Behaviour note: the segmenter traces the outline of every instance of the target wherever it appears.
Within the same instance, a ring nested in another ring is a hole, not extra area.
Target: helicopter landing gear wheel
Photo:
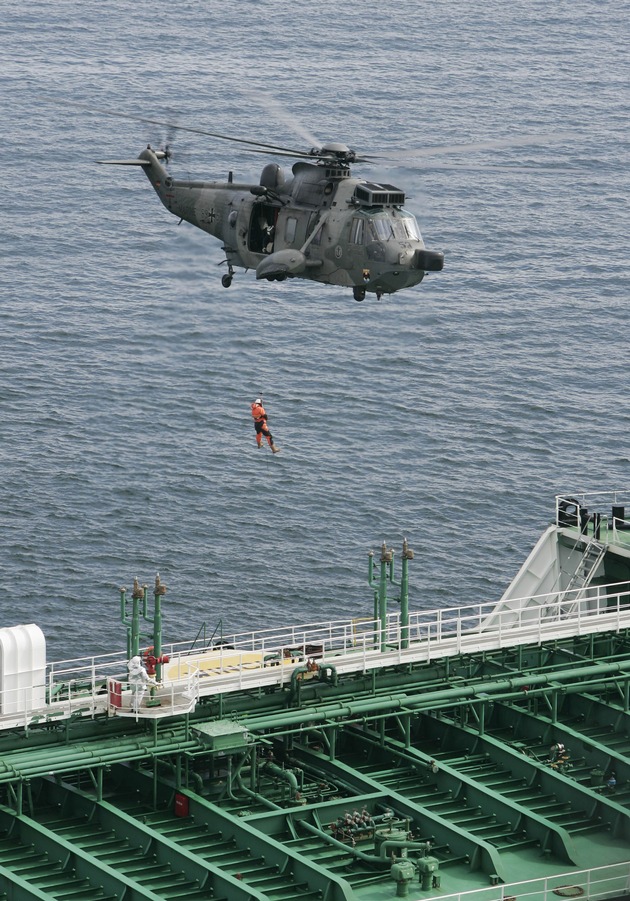
[[[224,274],[222,277],[221,281],[224,288],[228,288],[231,286],[232,282],[232,278],[233,278],[231,274]]]
[[[366,291],[364,287],[360,286],[353,286],[353,294],[354,298],[358,303],[364,300],[366,295]]]

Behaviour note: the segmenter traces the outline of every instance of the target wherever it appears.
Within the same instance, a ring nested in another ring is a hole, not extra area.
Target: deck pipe
[[[338,673],[336,668],[333,664],[329,663],[323,663],[318,665],[320,673],[325,673],[330,670],[330,678],[327,680],[335,687],[338,683]]]
[[[271,761],[267,761],[259,767],[259,774],[270,773],[276,778],[287,783],[290,787],[291,791],[291,800],[295,800],[296,796],[299,791],[299,787],[297,778],[294,773],[290,770],[285,769],[276,764]]]
[[[176,789],[181,791],[182,785],[182,780],[181,767],[159,757],[155,757],[154,759],[157,766],[167,769],[173,774],[173,781]],[[189,768],[187,775],[188,779],[192,779],[196,787],[197,794],[202,795],[204,786],[203,779],[200,774]]]
[[[299,781],[293,769],[287,769],[269,760],[264,761],[256,768],[254,764],[256,754],[254,750],[252,757],[252,765],[250,769],[255,781],[259,784],[260,776],[269,773],[274,777],[288,784],[291,790],[291,800],[296,800],[297,795],[303,786],[303,770],[296,768],[300,775]],[[234,767],[231,756],[227,760],[228,767],[226,793],[232,800],[238,800],[233,794],[233,785],[235,784],[249,796],[260,800],[264,798],[260,793],[246,787],[243,783],[242,774],[249,755],[245,753],[240,758]],[[274,809],[280,806],[270,802]]]
[[[313,672],[307,664],[296,667],[291,673],[290,686],[286,703],[287,707],[291,706],[296,698],[299,704],[299,675]],[[329,663],[325,663],[317,665],[319,681],[328,681],[335,687],[338,682],[338,675],[336,667]],[[326,676],[329,670],[330,677]]]
[[[374,556],[371,550],[368,555],[368,583],[374,590],[375,606],[374,620],[378,625],[378,634],[375,638],[375,647],[379,647],[383,653],[386,649],[387,602],[387,586],[388,566],[393,566],[393,550],[387,548],[384,541],[381,548],[380,567],[380,575],[377,581],[374,576]]]
[[[153,618],[148,616],[148,612],[145,608],[144,614],[144,618],[153,625],[153,655],[160,661],[162,656],[162,622],[161,599],[166,593],[167,587],[161,582],[159,574],[156,574],[154,589],[154,613]],[[161,683],[162,675],[162,663],[156,662],[156,680]]]
[[[414,559],[414,554],[412,549],[408,545],[407,539],[403,538],[401,574],[401,578],[399,582],[394,578],[393,553],[390,568],[389,581],[394,585],[400,588],[400,646],[403,650],[409,647],[409,561]]]
[[[434,691],[414,694],[398,693],[343,703],[337,702],[326,705],[265,715],[259,718],[243,718],[243,724],[251,731],[256,731],[324,722],[332,718],[366,715],[370,719],[372,714],[380,712],[390,713],[396,710],[409,711],[469,701],[504,700],[522,698],[525,692],[531,697],[549,690],[550,686],[562,685],[562,690],[568,693],[584,692],[586,685],[594,683],[594,677],[609,676],[619,674],[630,678],[630,661],[597,664],[549,674],[534,674]],[[490,697],[491,692],[501,697]]]
[[[381,549],[380,564],[380,573],[378,581],[374,575],[374,556],[371,550],[368,555],[368,583],[374,590],[374,621],[379,624],[380,639],[375,637],[375,647],[380,646],[381,651],[386,651],[387,623],[387,581],[400,588],[399,602],[401,607],[400,619],[401,637],[401,648],[407,648],[409,644],[409,576],[408,571],[409,561],[413,559],[414,555],[405,537],[403,544],[401,580],[397,581],[394,575],[394,551],[383,542]]]
[[[369,854],[338,840],[323,830],[300,818],[296,823],[319,838],[366,863],[380,868],[391,865],[391,860],[387,853],[393,850],[420,851],[426,856],[427,842],[415,842],[411,840],[387,840],[380,846],[379,855]]]
[[[239,788],[246,796],[251,798],[257,802],[271,810],[283,810],[284,808],[257,792],[256,792],[244,785],[240,771],[235,780]],[[239,799],[233,798],[235,800]]]
[[[134,577],[134,582],[132,594],[132,610],[130,618],[127,613],[127,609],[126,588],[122,587],[120,591],[121,622],[127,627],[127,654],[128,660],[139,654],[140,634],[139,628],[140,606],[140,601],[143,600],[146,592],[146,585],[142,588],[139,584],[138,579]]]
[[[141,613],[144,620],[153,626],[153,634],[146,637],[152,641],[154,657],[160,658],[162,654],[162,622],[161,599],[166,592],[166,586],[161,583],[159,574],[156,574],[154,590],[154,615],[150,618],[148,608],[148,585],[140,586],[138,579],[134,578],[131,616],[127,612],[127,605],[126,588],[120,588],[120,613],[121,621],[127,630],[127,654],[129,659],[140,654],[140,617]],[[157,681],[161,681],[161,664],[156,664],[156,671]],[[139,606],[142,600],[142,612]]]
[[[57,749],[49,747],[26,755],[23,751],[19,754],[24,765],[20,768],[10,767],[9,780],[4,777],[8,775],[0,770],[0,781],[13,781],[58,772],[67,772],[72,770],[106,765],[124,760],[150,759],[156,756],[156,752],[164,755],[189,751],[199,747],[196,739],[179,741],[173,737],[158,747],[134,741],[119,743],[109,748],[97,748],[93,750],[83,745],[76,748],[65,747]],[[5,766],[9,762],[5,759]]]

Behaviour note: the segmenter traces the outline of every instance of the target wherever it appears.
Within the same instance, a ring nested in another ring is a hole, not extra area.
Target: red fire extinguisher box
[[[114,679],[110,679],[109,684],[109,702],[112,707],[121,708],[122,706],[122,684]]]
[[[174,810],[174,814],[180,817],[184,817],[189,815],[189,798],[179,793],[175,793]]]

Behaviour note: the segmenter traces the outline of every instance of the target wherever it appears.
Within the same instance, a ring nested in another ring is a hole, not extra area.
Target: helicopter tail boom
[[[146,167],[151,165],[154,160],[147,158],[134,158],[136,159],[116,160],[97,160],[97,164],[125,166],[139,166]],[[155,150],[149,146],[147,148],[157,160],[169,160],[170,156],[168,149],[164,150]]]

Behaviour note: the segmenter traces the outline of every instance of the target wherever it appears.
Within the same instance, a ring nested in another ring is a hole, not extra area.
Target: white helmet
[[[262,404],[262,402],[261,398],[256,398],[254,402],[256,404]]]

